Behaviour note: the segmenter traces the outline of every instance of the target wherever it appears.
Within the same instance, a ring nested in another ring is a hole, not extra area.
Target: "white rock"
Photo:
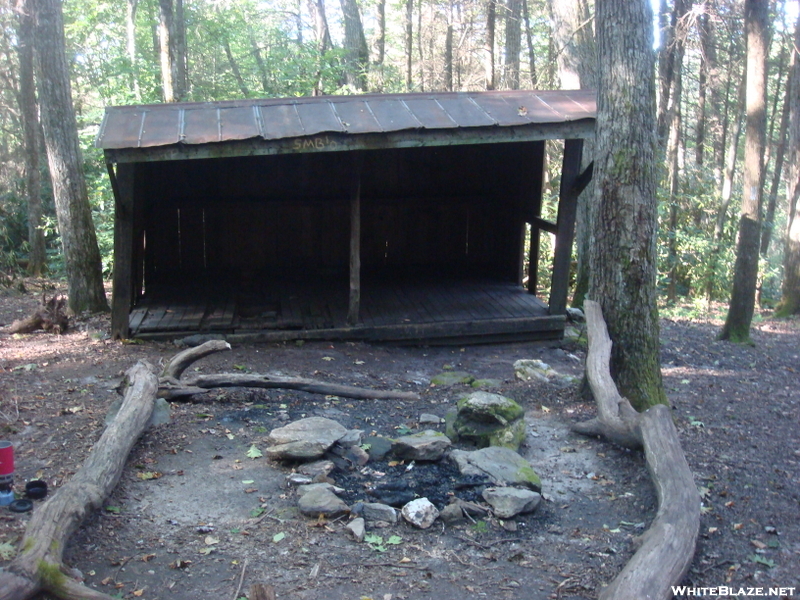
[[[439,513],[438,509],[426,498],[418,498],[406,504],[402,509],[401,514],[408,522],[417,527],[423,529],[429,528],[438,517]]]
[[[267,455],[273,458],[284,459],[312,459],[321,456],[337,441],[347,434],[348,430],[336,421],[321,417],[309,417],[291,423],[283,427],[274,429],[269,435],[268,440],[271,445],[266,451]]]

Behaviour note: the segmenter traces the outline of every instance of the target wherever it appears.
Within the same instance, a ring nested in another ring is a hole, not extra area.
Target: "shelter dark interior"
[[[136,196],[143,198],[144,276],[146,291],[163,284],[212,282],[249,286],[272,279],[348,277],[350,256],[350,206],[357,166],[352,153],[328,152],[324,153],[226,158],[143,163],[136,167]],[[361,151],[361,267],[365,279],[411,275],[444,278],[487,278],[519,284],[521,280],[525,211],[530,212],[533,192],[540,187],[535,166],[544,142]]]

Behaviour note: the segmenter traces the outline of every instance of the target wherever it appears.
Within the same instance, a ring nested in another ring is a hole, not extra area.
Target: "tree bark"
[[[223,41],[223,46],[229,65],[243,97],[248,99],[250,96],[250,92],[238,66],[230,46],[229,40],[226,37]]]
[[[637,413],[626,399],[620,395],[610,375],[609,366],[612,354],[612,344],[605,326],[599,304],[587,300],[585,306],[589,344],[586,369],[587,377],[598,407],[598,417],[588,422],[575,424],[573,428],[581,434],[602,435],[612,442],[630,448],[644,447],[646,462],[658,496],[658,512],[650,527],[639,539],[640,547],[621,572],[600,594],[600,600],[639,600],[643,598],[667,600],[673,597],[672,586],[681,583],[691,564],[699,531],[701,500],[679,441],[669,408],[663,405],[655,405],[642,414]]]
[[[25,186],[28,208],[28,241],[30,248],[27,272],[34,276],[41,276],[47,269],[45,238],[42,228],[43,222],[43,213],[39,153],[38,132],[40,125],[38,116],[34,74],[33,57],[34,38],[33,33],[33,21],[30,13],[20,11],[18,15],[19,23],[18,27],[19,91],[19,105],[23,128],[25,167]]]
[[[761,0],[745,0],[745,26],[747,37],[747,84],[746,101],[747,109],[743,195],[730,304],[726,320],[719,339],[751,344],[750,329],[754,308],[757,279],[761,228],[761,206],[763,175],[762,159],[764,151],[766,127],[767,54],[769,35],[769,5]]]
[[[386,26],[386,15],[385,17],[386,0],[379,0],[377,5],[378,21],[378,36],[376,44],[377,50],[377,55],[375,63],[379,67],[383,66],[385,58]]]
[[[485,90],[491,90],[495,89],[495,40],[496,18],[496,0],[487,0],[486,29],[486,48],[485,71]]]
[[[405,47],[406,69],[406,91],[412,90],[413,76],[413,0],[406,0],[405,27]]]
[[[21,552],[0,576],[0,600],[20,600],[31,597],[42,590],[61,598],[111,600],[111,596],[83,586],[63,573],[63,553],[69,538],[89,514],[99,509],[102,503],[118,482],[128,455],[150,419],[157,391],[157,378],[149,365],[140,362],[128,372],[129,386],[120,410],[93,448],[81,469],[34,512],[27,526],[21,545]]]
[[[537,72],[535,60],[535,51],[531,27],[528,0],[522,0],[523,15],[528,52],[529,67],[530,73],[531,89],[537,89]]]
[[[367,89],[367,71],[369,60],[369,54],[358,5],[356,0],[340,0],[343,17],[345,33],[344,47],[345,51],[345,66],[344,70],[346,83],[363,92]]]
[[[34,17],[34,40],[43,128],[59,228],[65,260],[69,294],[69,308],[74,313],[109,310],[103,285],[101,262],[84,176],[65,50],[63,19],[60,2],[56,0],[26,0],[22,6]]]
[[[648,2],[602,2],[597,4],[596,25],[598,48],[598,101],[594,173],[596,189],[595,201],[596,207],[590,257],[590,297],[601,303],[612,337],[616,342],[611,358],[611,371],[621,391],[639,411],[666,401],[659,366],[659,330],[656,287],[656,224],[657,146],[655,127],[654,57],[652,51],[652,13]]]
[[[791,78],[792,86],[788,141],[789,151],[786,158],[787,221],[788,225],[786,233],[784,255],[784,277],[782,287],[782,298],[777,311],[777,315],[788,315],[800,312],[800,55],[800,14],[796,26],[794,40],[794,61]]]
[[[506,12],[505,45],[505,72],[504,76],[506,89],[514,90],[519,89],[520,83],[520,79],[519,75],[520,69],[521,35],[521,0],[507,0]]]
[[[137,70],[137,60],[136,33],[135,25],[136,21],[136,16],[139,0],[127,0],[126,31],[126,48],[130,65],[130,84],[134,97],[138,102],[140,99],[140,91]]]
[[[185,24],[182,0],[159,0],[160,17],[159,24],[159,35],[160,57],[164,102],[179,102],[185,100],[187,95],[186,78],[186,57]]]

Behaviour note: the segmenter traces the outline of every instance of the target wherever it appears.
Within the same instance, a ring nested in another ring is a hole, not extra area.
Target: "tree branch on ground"
[[[683,579],[692,561],[699,531],[700,497],[679,441],[669,408],[660,403],[641,413],[636,412],[627,399],[620,395],[611,377],[609,368],[612,344],[598,303],[587,300],[584,305],[588,333],[587,378],[597,403],[599,417],[574,426],[575,431],[589,435],[600,435],[613,442],[629,448],[644,448],[647,466],[656,489],[658,500],[658,511],[649,529],[636,540],[638,550],[620,573],[600,594],[600,600],[637,600],[644,598],[667,600],[673,597],[671,588]]]

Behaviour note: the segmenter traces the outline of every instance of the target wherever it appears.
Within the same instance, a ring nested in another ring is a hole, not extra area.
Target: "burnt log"
[[[649,529],[637,540],[638,550],[618,575],[599,595],[600,600],[667,600],[673,597],[672,586],[679,584],[688,571],[695,551],[700,521],[700,497],[684,454],[668,407],[659,403],[640,414],[620,394],[610,375],[611,341],[598,303],[587,300],[584,305],[586,315],[589,344],[586,369],[589,384],[596,400],[598,415],[595,419],[572,426],[575,431],[588,435],[598,435],[624,447],[644,449],[647,466],[658,496],[658,511]]]

